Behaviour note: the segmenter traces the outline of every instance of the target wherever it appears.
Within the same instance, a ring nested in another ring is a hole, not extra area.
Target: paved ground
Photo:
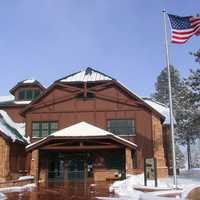
[[[100,196],[103,197],[108,197],[109,195],[108,191],[109,183],[105,183],[94,185],[94,184],[91,186],[92,183],[87,183],[81,182],[79,183],[75,182],[77,183],[72,183],[58,184],[58,183],[43,187],[40,187],[30,192],[13,193],[7,194],[8,198],[8,200],[92,200],[97,198],[94,198]],[[193,184],[196,185],[200,185],[200,168],[199,170],[183,171],[181,173],[177,178],[178,180],[178,184],[181,185],[189,185]],[[173,177],[170,177],[166,179],[162,179],[162,180],[171,184],[173,183]]]
[[[47,186],[41,186],[37,188],[33,189],[33,191],[29,192],[22,192],[6,194],[8,198],[8,200],[90,200],[97,199],[94,197],[101,196],[109,196],[107,183],[103,183],[95,185],[90,182],[89,183],[79,182],[74,182],[56,183],[52,183]]]

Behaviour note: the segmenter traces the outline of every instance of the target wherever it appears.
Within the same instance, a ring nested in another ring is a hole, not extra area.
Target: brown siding
[[[1,159],[0,166],[0,179],[5,179],[9,178],[10,174],[10,159],[9,161],[10,153],[10,148],[9,143],[6,142],[4,138],[0,137],[0,161]]]
[[[163,134],[162,125],[160,121],[157,117],[153,115],[152,118],[153,137],[153,144],[154,156],[157,160],[158,176],[161,177],[166,177],[168,174],[168,170],[166,166],[166,160],[164,154]]]
[[[70,94],[72,93],[56,88],[53,90],[37,104],[31,109],[33,110],[26,113],[27,136],[32,137],[31,129],[32,121],[58,121],[59,125],[59,129],[61,129],[82,121],[85,121],[92,124],[104,129],[107,129],[107,120],[112,119],[131,119],[135,120],[136,130],[136,136],[130,136],[125,138],[134,142],[138,145],[137,152],[137,162],[139,168],[143,168],[143,161],[145,157],[153,156],[152,135],[152,113],[141,105],[136,99],[131,98],[119,89],[112,87],[101,91],[96,93],[97,98],[85,100],[81,99],[73,98],[69,99]],[[61,100],[63,102],[56,102]],[[36,141],[33,138],[32,141]]]
[[[18,123],[20,123],[24,122],[24,118],[20,115],[20,111],[25,107],[23,106],[19,106],[17,107],[8,107],[0,108],[1,109],[2,109],[8,113],[8,114],[12,119],[14,121]]]
[[[10,169],[12,174],[25,174],[25,161],[26,157],[25,150],[25,146],[20,144],[15,143],[11,143],[10,146]]]

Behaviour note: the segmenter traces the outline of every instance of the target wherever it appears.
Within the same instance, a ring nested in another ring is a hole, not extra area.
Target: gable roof
[[[50,86],[45,91],[40,97],[33,101],[23,109],[21,113],[22,115],[28,110],[36,103],[52,90],[56,85],[58,85],[66,83],[66,85],[72,83],[80,83],[89,82],[93,83],[98,82],[103,82],[107,81],[111,82],[120,88],[128,94],[133,98],[137,99],[142,105],[152,111],[160,117],[163,122],[165,118],[165,116],[160,112],[159,112],[150,105],[147,103],[140,97],[134,93],[125,86],[119,81],[115,79],[110,76],[89,67],[84,70],[71,74],[56,81]]]
[[[45,90],[45,87],[38,81],[34,79],[25,79],[25,80],[18,82],[10,91],[11,94],[15,94],[14,93],[17,89],[18,87],[23,86],[38,86],[41,90]]]
[[[57,81],[65,83],[66,82],[90,82],[103,81],[107,81],[114,80],[113,78],[101,72],[96,70],[89,67],[84,70],[79,71],[75,73],[71,74],[56,81],[57,83]]]
[[[38,147],[43,144],[46,142],[44,141],[49,141],[55,139],[61,138],[62,139],[95,139],[104,139],[106,138],[111,139],[126,146],[133,148],[135,148],[138,146],[137,145],[114,134],[105,130],[90,124],[86,122],[83,121],[81,122],[68,127],[55,132],[48,136],[27,146],[26,149],[29,150],[33,149],[34,147]]]
[[[23,123],[15,123],[10,117],[5,110],[0,110],[0,131],[1,135],[7,139],[8,139],[13,142],[17,141],[22,143],[27,144],[28,142],[26,138],[24,137],[25,133],[25,124]]]

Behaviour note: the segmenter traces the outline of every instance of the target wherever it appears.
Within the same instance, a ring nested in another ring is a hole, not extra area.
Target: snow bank
[[[139,199],[140,195],[144,193],[143,192],[135,190],[134,191],[134,187],[144,187],[144,174],[139,174],[141,175],[127,175],[127,179],[120,181],[116,181],[109,187],[109,191],[112,192],[117,195],[121,197],[128,197],[134,199]],[[158,187],[156,188],[163,189],[169,189],[170,187],[170,185],[169,184],[162,181],[158,180]],[[154,185],[155,184],[154,181],[149,180],[147,184],[148,186],[148,188],[155,188]]]
[[[34,179],[34,177],[32,176],[22,176],[17,179],[19,180],[25,180]]]
[[[0,188],[0,192],[2,192],[0,194],[3,193],[17,192],[28,191],[32,191],[34,187],[35,189],[36,185],[37,184],[32,183],[34,184],[29,184],[22,186],[9,187],[5,188]]]
[[[1,193],[0,194],[0,200],[6,200],[7,198],[5,194]]]

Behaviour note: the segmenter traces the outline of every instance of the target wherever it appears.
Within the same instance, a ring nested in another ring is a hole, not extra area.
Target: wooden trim
[[[97,150],[102,149],[118,149],[123,147],[116,145],[96,145],[92,146],[88,145],[76,146],[52,146],[46,145],[48,146],[45,146],[38,149],[45,150],[92,150],[99,149]]]
[[[112,80],[108,81],[102,81],[102,83],[112,83],[120,88],[121,90],[126,92],[130,97],[135,99],[139,101],[137,103],[140,105],[142,105],[151,111],[152,111],[157,115],[163,120],[165,119],[165,117],[150,106],[143,100],[136,95],[130,91],[125,87],[115,80]],[[63,86],[64,88],[64,84],[61,84],[57,82],[54,82],[42,95],[42,96],[35,100],[34,100],[20,112],[23,116],[33,105],[39,101],[44,97],[52,90],[57,86]],[[105,98],[107,99],[104,100],[108,100],[112,101],[117,102],[117,101],[108,97],[107,98],[106,97],[99,96],[99,98]],[[119,102],[129,106],[139,106],[136,104],[133,105],[125,102],[121,102],[121,101]],[[93,91],[92,90],[92,86],[91,89],[87,91],[90,92],[95,92]],[[67,87],[69,87],[70,83],[66,83]],[[79,88],[79,93],[82,89],[83,91],[83,88]],[[53,101],[53,104],[57,102]],[[99,81],[98,83],[100,83]],[[89,82],[88,83],[89,85]]]
[[[118,138],[113,136],[114,135],[98,136],[89,136],[79,137],[75,136],[71,137],[67,136],[51,136],[51,135],[46,138],[44,138],[34,144],[34,143],[29,147],[26,148],[26,151],[32,151],[34,149],[40,148],[44,145],[51,141],[55,140],[59,141],[68,140],[73,141],[71,140],[76,140],[81,141],[93,139],[110,139],[118,143],[128,147],[132,149],[134,149],[138,146],[136,145],[137,144],[133,145],[124,139],[122,139],[122,140]]]
[[[87,112],[91,112],[91,113],[95,112],[99,113],[97,112],[114,112],[129,111],[144,111],[141,109],[134,109],[126,110],[128,109],[124,109],[120,110],[95,110],[97,111],[93,110],[83,110],[77,111],[80,113]],[[51,113],[55,113],[53,114],[60,113],[76,113],[78,112],[76,111],[46,111],[46,112],[44,111],[40,112],[34,111],[30,114],[38,114]]]

